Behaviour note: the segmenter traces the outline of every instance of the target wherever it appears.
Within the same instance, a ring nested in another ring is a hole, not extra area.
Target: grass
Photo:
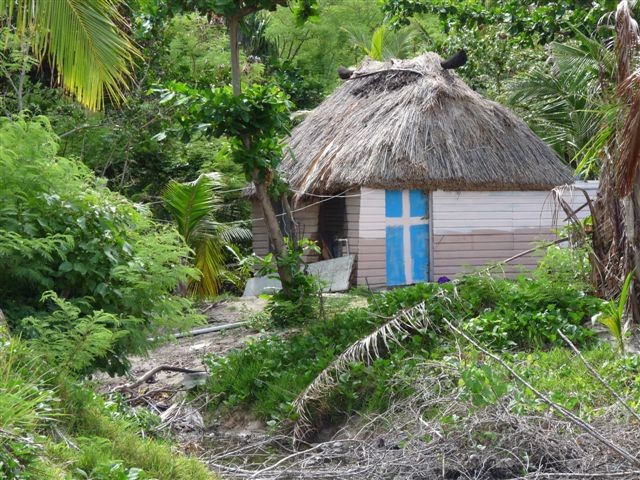
[[[123,418],[114,418],[106,413],[102,399],[96,397],[90,404],[78,410],[70,426],[81,450],[70,459],[64,457],[64,462],[73,461],[76,467],[86,472],[98,471],[102,465],[110,464],[117,460],[122,462],[125,466],[141,468],[150,478],[185,480],[212,480],[215,476],[198,460],[179,453],[171,443],[165,440],[151,437],[144,438],[140,436],[138,426]]]
[[[613,397],[586,368],[581,360],[570,350],[558,347],[546,352],[538,352],[516,355],[513,360],[519,372],[539,390],[548,394],[552,400],[579,415],[586,418],[596,417],[616,401]],[[640,363],[634,356],[622,357],[607,344],[599,344],[582,352],[584,357],[618,394],[627,399],[633,407],[640,407],[640,392],[638,388],[640,381]],[[523,389],[522,401],[525,406],[541,409],[546,409],[534,398],[532,393]]]
[[[135,416],[121,408],[115,408],[89,388],[61,375],[52,375],[39,356],[20,340],[3,337],[0,346],[0,446],[0,478],[11,480],[36,480],[86,478],[97,480],[126,480],[130,478],[168,480],[213,480],[217,477],[202,463],[179,452],[168,439],[140,436],[142,425],[134,419],[149,420],[144,416]]]

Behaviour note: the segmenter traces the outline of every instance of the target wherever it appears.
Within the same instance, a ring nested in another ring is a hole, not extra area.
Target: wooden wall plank
[[[451,192],[435,191],[433,195],[433,216],[432,220],[433,242],[433,269],[434,277],[449,276],[510,257],[535,246],[536,242],[547,241],[557,238],[553,230],[557,228],[564,218],[564,212],[556,212],[550,192]],[[576,209],[585,202],[583,193],[569,189],[564,192],[563,198]],[[528,255],[517,260],[514,265],[507,267],[510,273],[516,272],[521,266],[527,268],[534,267],[539,257]],[[575,186],[586,189],[593,198],[597,189],[597,182],[578,182]],[[587,208],[577,214],[583,219],[589,213]]]

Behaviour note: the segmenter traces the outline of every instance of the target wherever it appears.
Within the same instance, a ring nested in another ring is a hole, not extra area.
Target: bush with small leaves
[[[83,371],[100,368],[113,372],[123,372],[127,365],[125,354],[142,353],[149,347],[148,338],[176,328],[187,328],[201,319],[193,310],[190,301],[172,294],[178,284],[198,275],[196,271],[183,264],[182,260],[189,252],[174,229],[157,224],[146,209],[112,192],[81,163],[57,156],[57,142],[46,118],[26,119],[0,120],[0,260],[3,264],[0,286],[3,295],[1,307],[6,315],[10,329],[26,338],[36,338],[48,331],[59,333],[72,331],[80,319],[85,319],[113,333],[110,346],[84,366]]]

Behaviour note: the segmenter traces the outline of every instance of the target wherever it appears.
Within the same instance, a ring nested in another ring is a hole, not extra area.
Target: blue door
[[[387,285],[391,286],[412,284],[429,280],[429,218],[428,195],[420,190],[386,190],[385,195],[386,242],[386,263]]]

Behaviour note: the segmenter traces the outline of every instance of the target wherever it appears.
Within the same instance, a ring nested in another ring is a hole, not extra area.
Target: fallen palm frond
[[[640,32],[637,23],[632,15],[632,7],[628,1],[621,1],[616,11],[616,31],[617,35],[616,50],[618,65],[618,97],[627,108],[623,112],[619,133],[619,157],[616,163],[615,176],[618,193],[623,197],[629,194],[633,186],[640,158],[640,98],[638,94],[640,83],[640,69],[634,71],[633,66],[640,43]]]
[[[621,87],[627,92],[628,100],[628,111],[622,127],[620,146],[619,159],[617,163],[616,176],[616,186],[621,196],[627,196],[632,190],[640,161],[640,68],[628,77]]]
[[[427,313],[425,301],[415,306],[402,311],[371,334],[352,345],[327,367],[316,378],[298,397],[293,403],[298,419],[294,427],[293,438],[296,443],[306,438],[312,427],[311,416],[308,411],[309,403],[320,400],[326,393],[337,385],[339,375],[349,369],[352,362],[369,362],[381,355],[383,345],[388,351],[390,342],[399,344],[405,335],[415,331],[424,333],[428,328],[435,328]],[[473,338],[446,318],[442,317],[439,323],[456,337],[464,340],[487,357],[493,360],[510,373],[512,377],[551,409],[559,414],[575,427],[579,429],[635,467],[640,467],[640,459],[636,458],[629,450],[615,443],[595,427],[537,389],[498,355],[485,348]]]
[[[573,227],[570,233],[569,239],[573,245],[583,245],[586,239],[586,233],[583,222],[579,218],[575,209],[570,203],[576,194],[582,194],[585,198],[585,204],[588,209],[590,217],[594,221],[594,207],[593,202],[589,194],[585,189],[577,187],[574,185],[565,185],[554,188],[551,193],[553,200],[553,223],[558,226],[558,216],[560,208],[566,216],[563,223],[567,222]]]
[[[402,337],[415,332],[424,332],[433,326],[427,316],[425,303],[421,301],[418,305],[402,311],[386,323],[367,336],[359,340],[348,348],[322,371],[300,394],[293,402],[294,408],[298,418],[294,426],[293,435],[296,442],[304,440],[312,429],[312,421],[307,408],[311,402],[318,401],[337,385],[339,374],[348,371],[351,363],[356,362],[368,363],[375,359],[380,357],[382,353],[388,351],[391,343],[401,344]]]
[[[380,480],[392,478],[448,478],[490,480],[498,478],[521,479],[611,479],[634,480],[640,477],[640,469],[634,467],[593,437],[576,429],[572,423],[550,412],[515,414],[506,407],[516,400],[514,394],[508,394],[497,404],[478,409],[472,406],[457,384],[460,374],[453,362],[429,362],[420,365],[416,375],[408,378],[400,376],[393,380],[401,390],[409,381],[416,394],[392,401],[387,410],[381,413],[354,418],[329,441],[308,445],[305,450],[290,451],[291,438],[284,436],[246,438],[245,434],[234,439],[222,433],[212,438],[206,461],[216,471],[238,478],[280,479],[285,478],[310,479],[359,479]],[[634,451],[640,443],[640,432],[636,425],[618,417],[618,413],[610,408],[610,414],[592,423],[600,433],[628,451]]]

